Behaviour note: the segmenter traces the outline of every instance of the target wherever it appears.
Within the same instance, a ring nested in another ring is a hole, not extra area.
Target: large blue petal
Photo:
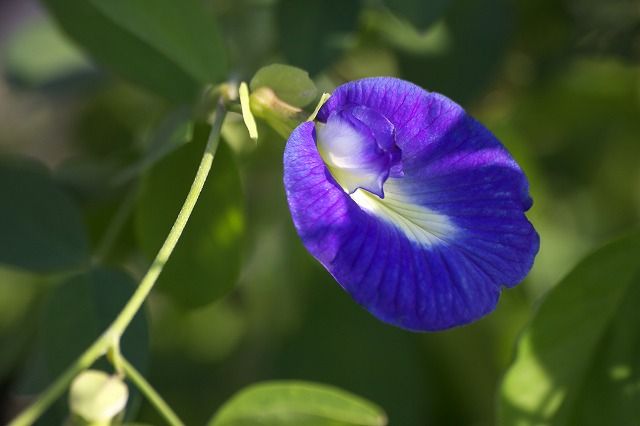
[[[531,206],[526,177],[506,150],[492,134],[449,99],[398,79],[374,77],[340,86],[317,115],[322,122],[335,110],[348,105],[363,105],[382,113],[395,127],[397,144],[402,151],[403,177],[389,179],[384,187],[385,194],[384,205],[374,196],[358,192],[350,197],[333,180],[316,149],[314,124],[305,122],[292,133],[285,151],[285,187],[294,223],[306,247],[328,270],[353,298],[382,320],[411,330],[439,330],[471,322],[494,309],[502,287],[516,285],[529,272],[539,245],[538,235],[523,213]]]

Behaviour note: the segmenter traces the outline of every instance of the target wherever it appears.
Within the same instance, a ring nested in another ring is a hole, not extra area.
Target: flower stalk
[[[223,102],[219,101],[216,107],[209,139],[191,187],[172,227],[157,255],[135,291],[125,306],[105,332],[35,400],[35,402],[10,422],[8,426],[28,426],[32,424],[63,394],[77,374],[88,368],[98,359],[113,350],[119,353],[119,343],[122,335],[149,295],[178,242],[201,193],[212,165],[219,144],[221,127],[227,112]],[[130,367],[127,361],[122,358],[117,363],[136,385],[144,384],[142,391],[148,397],[153,396],[152,403],[158,408],[158,402],[162,400],[146,381],[141,381],[139,373]],[[173,412],[164,409],[160,411],[170,425],[182,425]]]

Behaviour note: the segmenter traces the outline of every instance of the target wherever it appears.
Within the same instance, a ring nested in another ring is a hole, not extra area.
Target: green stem
[[[220,132],[226,111],[223,104],[219,102],[207,145],[193,182],[182,207],[166,239],[137,289],[121,312],[109,328],[108,332],[118,337],[123,333],[149,294],[168,260],[178,241],[194,208],[198,198],[203,188],[212,165],[220,141]]]
[[[176,245],[196,204],[198,198],[204,186],[219,144],[220,132],[226,111],[221,101],[217,106],[214,121],[206,148],[192,184],[181,209],[166,239],[147,272],[134,293],[120,313],[109,327],[84,353],[37,398],[35,402],[14,419],[8,426],[28,426],[32,424],[43,414],[46,409],[62,395],[76,375],[83,370],[89,367],[111,347],[118,344],[121,336],[148,296]]]
[[[106,349],[103,349],[104,343],[99,339],[89,348],[69,367],[37,398],[35,402],[31,405],[12,421],[7,426],[28,426],[33,424],[46,410],[53,403],[64,393],[73,379],[82,371],[90,366],[103,354]]]
[[[170,426],[184,426],[184,424],[170,407],[156,391],[146,380],[142,374],[136,370],[134,366],[129,363],[125,358],[121,358],[120,361],[125,374],[136,386],[163,417]]]

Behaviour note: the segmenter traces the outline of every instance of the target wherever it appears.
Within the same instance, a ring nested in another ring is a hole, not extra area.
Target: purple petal
[[[402,153],[403,176],[391,176],[384,184],[384,200],[361,189],[349,196],[335,181],[318,153],[313,123],[304,123],[293,132],[287,144],[284,159],[284,183],[294,223],[305,246],[327,269],[354,299],[383,321],[412,330],[439,330],[471,322],[494,309],[503,286],[513,286],[523,279],[531,267],[539,245],[538,235],[523,213],[531,206],[526,177],[507,151],[491,133],[464,112],[458,105],[441,95],[429,93],[412,84],[393,78],[374,78],[349,83],[339,87],[318,114],[319,121],[325,121],[334,112],[350,105],[370,108],[384,115],[395,126],[396,142]]]

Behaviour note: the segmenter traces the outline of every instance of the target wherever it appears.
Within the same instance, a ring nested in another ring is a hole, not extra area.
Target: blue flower
[[[532,204],[525,175],[503,145],[486,129],[450,99],[399,79],[382,77],[359,80],[339,86],[318,113],[318,123],[302,123],[290,135],[284,154],[284,185],[294,224],[306,248],[356,301],[381,320],[411,330],[440,330],[472,322],[495,309],[502,288],[517,285],[530,270],[539,247],[539,236],[524,214]]]

